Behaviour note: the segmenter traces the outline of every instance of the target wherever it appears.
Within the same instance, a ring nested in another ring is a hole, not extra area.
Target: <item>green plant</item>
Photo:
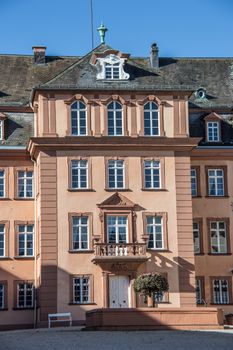
[[[147,274],[143,274],[139,276],[135,279],[134,285],[133,285],[135,292],[141,293],[147,296],[152,297],[153,297],[154,293],[159,292],[164,292],[168,291],[169,287],[169,285],[167,279],[163,276],[159,274],[151,273]]]

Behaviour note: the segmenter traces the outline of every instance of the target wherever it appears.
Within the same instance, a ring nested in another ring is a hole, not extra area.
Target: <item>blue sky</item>
[[[99,43],[99,36],[96,30],[102,20],[108,28],[105,42],[113,47],[129,53],[134,56],[148,56],[151,43],[158,42],[161,56],[172,56],[176,57],[187,56],[212,56],[216,57],[227,56],[233,56],[233,0],[227,0],[127,0],[93,0],[94,24],[94,42],[96,47]],[[56,55],[83,55],[91,50],[90,0],[0,0],[0,27],[1,31],[0,48],[0,53],[31,54],[31,46],[36,45],[47,45],[47,54]]]

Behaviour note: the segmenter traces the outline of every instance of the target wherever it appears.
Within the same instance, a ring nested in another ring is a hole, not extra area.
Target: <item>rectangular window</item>
[[[224,279],[213,279],[212,285],[213,289],[213,300],[214,304],[229,304],[230,300],[229,293],[229,284],[228,280]]]
[[[122,160],[109,160],[108,163],[108,188],[111,189],[121,189],[125,188],[125,170],[124,161]]]
[[[86,276],[81,276],[83,277],[74,277],[73,280],[73,303],[80,304],[90,303],[90,277]]]
[[[160,161],[154,160],[145,160],[144,163],[144,185],[145,189],[158,189],[161,187],[160,170]]]
[[[107,216],[107,233],[108,243],[113,243],[120,244],[127,243],[128,241],[128,220],[127,216],[109,216],[111,215]]]
[[[21,198],[32,198],[33,196],[33,171],[18,171],[18,197]]]
[[[120,70],[119,72],[120,66],[119,68],[119,63],[112,64],[106,63],[105,64],[105,79],[119,79],[120,75]]]
[[[4,170],[0,170],[0,198],[4,198],[5,196],[5,172]]]
[[[200,223],[194,221],[193,224],[193,232],[194,248],[194,254],[199,254],[201,253],[201,249],[200,232]]]
[[[4,309],[5,307],[5,286],[4,284],[0,282],[0,309]]]
[[[207,122],[207,141],[210,142],[216,142],[220,141],[219,124],[219,122]]]
[[[227,234],[226,222],[224,221],[210,221],[210,237],[211,253],[216,254],[220,253],[221,254],[226,254],[227,252]]]
[[[5,226],[4,224],[0,224],[0,257],[5,257],[5,244],[6,240],[5,235]]]
[[[32,283],[26,283],[22,282],[17,284],[17,308],[32,308],[34,304],[34,288]]]
[[[0,120],[0,141],[4,140],[3,139],[4,133],[4,121],[2,120]]]
[[[18,228],[18,255],[24,257],[30,257],[34,255],[34,225],[19,225]]]
[[[211,196],[223,196],[225,195],[224,186],[224,170],[222,169],[208,169],[208,195]]]
[[[72,160],[71,163],[71,183],[72,189],[87,189],[88,187],[88,161],[86,160]]]
[[[73,216],[72,219],[72,249],[75,250],[88,250],[89,248],[89,223],[88,216]]]
[[[195,287],[196,295],[196,304],[203,304],[205,303],[204,296],[204,282],[203,278],[197,277],[196,278],[196,283]]]
[[[164,245],[163,228],[163,220],[161,216],[148,216],[146,217],[147,233],[149,237],[148,244],[148,248],[151,249],[164,249]]]
[[[191,189],[192,197],[196,197],[198,194],[197,179],[197,170],[193,168],[192,170],[191,168]]]
[[[155,292],[154,295],[154,302],[156,303],[160,303],[165,302],[165,292],[161,291],[163,292]]]

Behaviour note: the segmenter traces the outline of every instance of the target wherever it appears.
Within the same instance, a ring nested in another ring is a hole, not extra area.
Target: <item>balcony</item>
[[[94,252],[95,256],[92,260],[95,264],[104,263],[114,262],[121,263],[134,262],[139,264],[148,260],[146,253],[146,243],[125,243],[121,244],[109,243],[96,243],[94,247]]]

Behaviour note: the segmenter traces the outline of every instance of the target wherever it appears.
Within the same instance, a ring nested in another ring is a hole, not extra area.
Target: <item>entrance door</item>
[[[129,302],[130,287],[129,284],[129,277],[127,276],[110,276],[109,279],[109,304],[110,308],[128,308],[130,303]]]

